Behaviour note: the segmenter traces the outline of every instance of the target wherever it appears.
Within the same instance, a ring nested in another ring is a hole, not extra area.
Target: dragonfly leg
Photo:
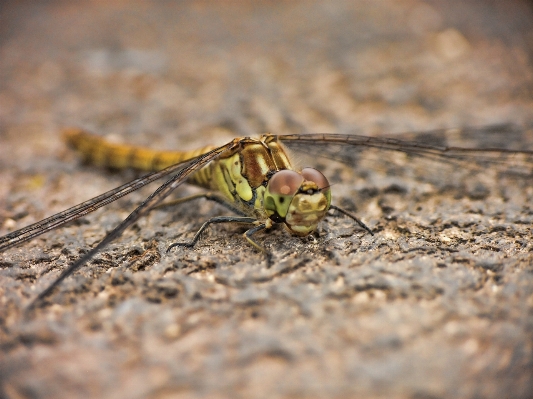
[[[258,219],[252,217],[232,216],[221,216],[217,217],[214,217],[208,220],[202,225],[193,238],[190,242],[172,243],[167,249],[167,253],[172,249],[179,246],[190,248],[194,247],[198,241],[201,235],[209,225],[213,224],[222,223],[247,223],[251,224],[255,223]]]
[[[267,263],[267,268],[270,268],[272,265],[272,254],[268,251],[262,246],[254,240],[251,236],[257,232],[266,228],[267,228],[266,224],[262,222],[262,224],[256,226],[250,229],[244,233],[244,236],[250,244],[260,251],[265,255]]]
[[[245,216],[242,212],[237,209],[229,204],[229,203],[219,196],[215,194],[210,192],[201,193],[185,197],[162,203],[154,207],[153,209],[157,209],[169,207],[179,205],[191,201],[198,199],[204,199],[212,201],[217,203],[223,206],[227,209],[239,215]]]
[[[360,220],[354,215],[343,209],[334,205],[330,205],[330,209],[331,209],[335,210],[348,217],[355,221],[357,224],[373,236],[375,236],[374,235],[373,231]]]

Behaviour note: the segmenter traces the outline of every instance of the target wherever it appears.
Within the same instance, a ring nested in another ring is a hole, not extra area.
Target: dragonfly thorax
[[[263,205],[266,215],[273,221],[277,223],[284,223],[288,230],[295,235],[305,236],[316,230],[318,224],[324,217],[330,206],[331,200],[331,194],[328,181],[322,173],[312,168],[304,168],[300,173],[290,170],[282,170],[275,173],[268,182],[264,196]]]

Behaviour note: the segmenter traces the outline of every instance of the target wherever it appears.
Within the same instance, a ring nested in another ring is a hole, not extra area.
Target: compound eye
[[[271,178],[268,185],[270,193],[278,195],[288,196],[292,196],[296,194],[305,178],[298,173],[294,171],[290,170],[282,170],[275,173]]]
[[[316,183],[317,187],[321,190],[326,189],[324,188],[329,188],[330,185],[326,177],[319,171],[313,168],[307,167],[302,169],[301,173],[304,178],[306,181],[310,181]]]

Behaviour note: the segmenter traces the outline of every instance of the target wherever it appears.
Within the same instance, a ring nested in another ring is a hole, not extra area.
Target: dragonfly
[[[489,146],[484,148],[469,148],[402,139],[346,134],[290,134],[282,135],[266,134],[257,138],[243,137],[234,139],[220,146],[209,146],[193,151],[157,151],[146,148],[112,143],[101,137],[76,128],[66,129],[64,133],[65,141],[74,148],[88,161],[96,165],[115,169],[132,168],[151,172],[143,176],[33,224],[0,237],[0,253],[88,214],[163,177],[170,177],[95,246],[61,272],[59,276],[30,303],[28,309],[33,308],[52,293],[59,284],[89,261],[137,221],[162,203],[174,190],[185,182],[205,188],[207,192],[175,200],[173,205],[204,198],[220,204],[232,212],[235,216],[216,216],[206,221],[189,242],[171,244],[166,252],[180,246],[192,248],[209,225],[221,223],[242,223],[252,226],[244,234],[245,239],[265,256],[268,266],[272,265],[272,255],[253,236],[262,229],[268,231],[275,225],[283,225],[288,233],[298,236],[306,236],[314,232],[330,210],[334,210],[351,219],[367,233],[373,235],[373,231],[352,213],[332,203],[332,186],[322,172],[310,167],[295,169],[288,148],[339,161],[354,167],[357,161],[364,153],[373,152],[383,161],[387,152],[404,154],[409,157],[463,166],[473,170],[483,170],[487,168],[498,168],[524,179],[533,175],[533,150],[491,147],[491,138],[495,134],[515,134],[524,130],[511,125],[497,125],[469,130],[470,134],[478,138],[482,136]],[[444,131],[432,131],[422,135],[433,138],[440,137]]]

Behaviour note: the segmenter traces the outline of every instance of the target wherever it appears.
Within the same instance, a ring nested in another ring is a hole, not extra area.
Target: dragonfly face
[[[315,230],[319,222],[323,219],[331,204],[331,194],[329,183],[323,174],[314,168],[304,168],[300,173],[290,170],[280,170],[270,178],[265,192],[263,204],[265,212],[270,219],[277,223],[284,223],[287,229],[295,235],[304,236],[309,234]]]

